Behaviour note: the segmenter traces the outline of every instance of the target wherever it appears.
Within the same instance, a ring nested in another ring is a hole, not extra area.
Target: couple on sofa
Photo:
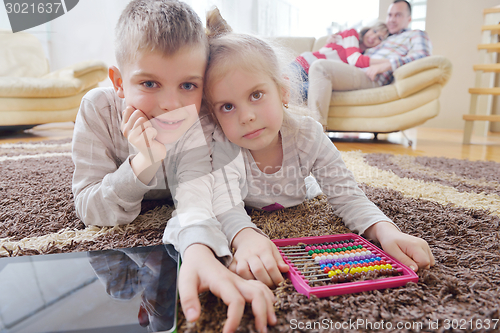
[[[302,92],[302,96],[308,99],[309,108],[319,113],[321,122],[326,130],[328,113],[332,91],[345,91],[380,87],[391,83],[393,79],[392,73],[399,67],[409,62],[431,55],[431,43],[425,31],[407,29],[411,21],[411,6],[406,0],[395,0],[389,7],[386,24],[379,23],[372,27],[362,29],[359,34],[353,29],[340,32],[331,36],[324,47],[316,52],[304,52],[296,59],[294,64],[297,68],[304,83]]]

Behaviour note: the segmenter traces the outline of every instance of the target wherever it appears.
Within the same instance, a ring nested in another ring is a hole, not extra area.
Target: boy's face
[[[201,47],[184,47],[171,56],[165,56],[157,52],[140,52],[135,61],[125,65],[121,72],[115,68],[121,80],[113,79],[118,96],[125,99],[127,106],[131,106],[143,112],[151,123],[158,133],[156,140],[164,144],[175,142],[179,137],[187,131],[197,119],[201,105],[203,90],[203,80],[207,62],[205,48]]]

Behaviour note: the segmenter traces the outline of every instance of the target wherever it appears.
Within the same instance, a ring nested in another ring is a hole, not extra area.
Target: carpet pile
[[[275,307],[279,323],[268,330],[272,332],[376,331],[381,332],[467,332],[500,331],[500,163],[384,154],[365,154],[358,152],[342,152],[343,159],[369,198],[405,232],[423,238],[429,243],[437,263],[430,270],[419,270],[419,283],[410,283],[403,287],[330,297],[319,299],[313,296],[309,299],[295,291],[289,280],[275,290],[277,300]],[[69,140],[51,141],[0,145],[0,256],[18,256],[160,244],[165,223],[172,213],[171,202],[144,202],[140,216],[131,225],[112,227],[86,227],[75,214],[71,186],[73,168]],[[249,211],[254,222],[272,238],[284,238],[314,236],[350,232],[336,216],[322,196],[292,208],[273,212]],[[226,305],[208,292],[202,296],[203,314],[196,324],[187,324],[181,315],[179,332],[220,332],[226,316]],[[255,332],[251,310],[248,306],[238,332]]]

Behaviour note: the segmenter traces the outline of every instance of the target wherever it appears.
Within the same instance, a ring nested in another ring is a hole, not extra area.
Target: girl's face
[[[387,33],[383,30],[376,30],[372,28],[367,31],[363,37],[363,44],[364,44],[366,48],[370,48],[374,47],[378,45],[387,37]]]
[[[266,147],[270,149],[279,143],[279,133],[283,120],[282,96],[276,84],[269,76],[259,72],[252,72],[242,69],[233,69],[220,80],[209,87],[211,94],[211,103],[214,109],[214,113],[228,139],[235,144],[251,151],[264,151]]]

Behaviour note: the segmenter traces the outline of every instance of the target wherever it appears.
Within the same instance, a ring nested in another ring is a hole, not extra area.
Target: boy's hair
[[[115,32],[115,53],[118,65],[122,66],[135,60],[139,51],[145,51],[150,52],[155,51],[167,56],[174,55],[182,46],[190,46],[201,45],[205,47],[208,55],[208,42],[200,18],[188,4],[175,0],[133,0],[127,6],[122,13],[118,21]]]
[[[367,30],[373,29],[379,31],[379,30],[384,31],[386,37],[386,39],[389,34],[389,32],[386,24],[382,22],[378,22],[371,26],[362,28],[359,33],[359,42],[362,44],[364,35],[369,31]]]
[[[243,69],[252,73],[259,72],[269,76],[275,83],[281,96],[283,91],[289,92],[291,98],[296,97],[296,100],[291,100],[289,104],[294,104],[299,107],[302,101],[297,97],[300,96],[299,79],[297,74],[290,65],[294,58],[288,51],[258,37],[246,34],[241,34],[231,33],[231,29],[220,15],[217,9],[207,12],[207,24],[206,28],[210,46],[210,51],[209,62],[206,73],[205,93],[210,103],[211,97],[211,85],[220,80],[231,70],[235,68]],[[300,110],[299,114],[313,116],[312,112]],[[299,110],[295,107],[294,111]]]

